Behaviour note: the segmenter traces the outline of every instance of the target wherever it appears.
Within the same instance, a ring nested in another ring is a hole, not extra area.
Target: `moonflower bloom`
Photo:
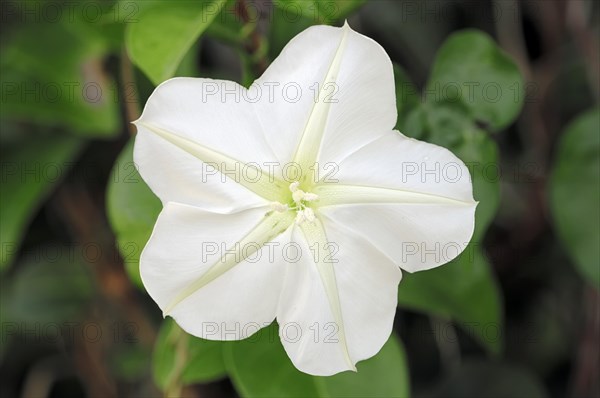
[[[162,83],[150,97],[137,124],[134,157],[140,173],[164,206],[139,263],[144,286],[166,316],[171,316],[187,333],[210,340],[236,340],[245,338],[277,319],[280,337],[289,358],[300,371],[315,375],[330,375],[355,368],[357,362],[374,356],[391,335],[402,269],[411,272],[434,268],[456,257],[473,235],[475,203],[468,170],[461,161],[445,148],[408,138],[393,129],[397,118],[392,62],[380,45],[346,26],[342,27],[314,26],[296,36],[248,91],[234,82],[199,78],[175,78]]]

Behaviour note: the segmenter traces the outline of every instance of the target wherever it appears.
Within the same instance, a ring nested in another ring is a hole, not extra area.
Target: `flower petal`
[[[379,351],[391,334],[397,299],[397,287],[402,275],[397,266],[369,243],[355,233],[338,225],[326,222],[327,241],[318,241],[302,233],[300,228],[294,228],[291,239],[298,244],[302,255],[297,262],[288,264],[277,316],[280,327],[280,337],[287,353],[296,367],[306,373],[325,376],[348,370],[355,370],[354,365],[359,361],[373,356]],[[332,274],[328,275],[329,271],[323,271],[323,267],[332,269]]]
[[[471,238],[474,230],[474,214],[477,203],[473,200],[470,174],[464,163],[445,148],[408,138],[398,133],[389,133],[352,154],[340,163],[338,172],[335,177],[339,179],[339,184],[321,184],[315,191],[322,200],[320,212],[334,222],[343,224],[362,236],[390,257],[405,270],[411,272],[433,268],[451,260],[462,252]]]
[[[196,207],[170,202],[165,207],[159,217],[153,233],[141,256],[140,269],[143,282],[148,292],[166,315],[172,316],[183,329],[196,336],[214,340],[235,340],[244,338],[272,322],[275,317],[277,304],[284,275],[284,268],[275,245],[289,242],[289,233],[284,225],[278,226],[274,219],[264,215],[264,210],[252,209],[231,214],[212,213]],[[269,240],[274,241],[268,247],[264,244]],[[294,218],[289,214],[288,226]]]
[[[262,129],[250,103],[240,100],[235,96],[241,96],[245,89],[234,82],[192,78],[177,78],[169,80],[157,87],[148,100],[141,118],[135,122],[138,129],[134,151],[134,159],[143,178],[164,203],[171,201],[195,205],[220,211],[236,210],[264,204],[261,184],[257,176],[257,171],[268,171],[268,163],[274,161],[275,157],[263,136]]]
[[[270,143],[282,162],[292,159],[301,164],[304,171],[319,159],[330,162],[334,162],[393,128],[397,116],[395,101],[393,71],[391,61],[381,46],[372,40],[354,31],[346,25],[341,28],[325,26],[314,26],[304,31],[290,41],[264,74],[255,82],[265,94],[265,87],[271,84],[274,94],[273,98],[264,94],[256,105],[258,114]]]

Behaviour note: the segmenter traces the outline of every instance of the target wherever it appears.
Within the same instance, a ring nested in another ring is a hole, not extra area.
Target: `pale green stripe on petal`
[[[250,163],[244,163],[212,149],[166,130],[160,127],[151,124],[138,121],[139,124],[174,145],[205,163],[214,167],[220,172],[227,170],[236,170],[242,167],[251,169],[256,173],[257,177],[252,179],[245,178],[241,175],[236,176],[234,181],[267,200],[271,201],[282,202],[288,201],[286,195],[289,184],[267,173]]]
[[[313,222],[305,222],[299,225],[311,250],[316,249],[315,257],[315,262],[329,303],[333,318],[339,329],[339,342],[345,359],[351,369],[356,371],[354,364],[350,357],[345,331],[340,300],[333,263],[331,260],[331,255],[326,234],[322,224],[318,218]]]
[[[329,113],[331,101],[327,98],[329,94],[327,88],[329,84],[335,84],[340,69],[342,57],[346,44],[350,28],[346,22],[342,29],[342,37],[324,80],[320,85],[318,98],[312,108],[308,119],[303,131],[302,136],[294,157],[294,162],[300,165],[302,170],[313,170],[312,168],[317,159],[325,130]],[[306,181],[314,181],[313,177],[305,174],[303,177]]]
[[[433,194],[398,189],[363,186],[333,184],[329,185],[319,185],[313,188],[313,192],[319,196],[317,204],[320,207],[336,205],[357,204],[434,204],[441,205],[472,206],[478,203],[474,201],[465,201]]]
[[[165,308],[163,312],[163,316],[169,315],[176,306],[202,288],[248,258],[261,249],[266,243],[270,242],[285,231],[294,221],[296,215],[292,212],[272,212],[267,214],[263,220],[259,223],[242,239],[234,244],[233,247],[228,248],[224,255],[201,276],[182,290],[177,295]]]

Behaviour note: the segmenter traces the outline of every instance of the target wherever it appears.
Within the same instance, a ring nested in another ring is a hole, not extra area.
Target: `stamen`
[[[314,212],[311,208],[306,208],[302,211],[304,212],[304,216],[306,220],[307,221],[313,224],[316,218]]]
[[[292,197],[294,202],[298,204],[305,198],[305,192],[299,189],[293,191]]]
[[[310,193],[305,193],[303,197],[303,200],[308,202],[313,201],[315,201],[319,199],[319,196],[316,194],[312,193],[308,192]]]
[[[294,204],[294,206],[288,209],[297,211],[295,222],[299,225],[307,221],[311,223],[315,223],[316,217],[314,211],[310,208],[308,208],[306,202],[310,202],[318,200],[319,196],[313,193],[302,191],[304,190],[299,189],[299,182],[297,181],[290,184],[289,188],[292,193],[292,197]]]
[[[270,204],[270,208],[275,211],[282,213],[283,212],[285,212],[290,209],[289,208],[287,204],[283,204],[279,202],[271,202]]]
[[[295,222],[299,225],[307,221],[310,223],[314,223],[316,219],[316,217],[313,210],[309,208],[304,208],[303,210],[299,210],[297,213],[296,217]]]

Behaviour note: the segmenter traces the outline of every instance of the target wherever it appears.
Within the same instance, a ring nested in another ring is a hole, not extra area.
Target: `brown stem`
[[[187,361],[187,354],[189,335],[181,330],[177,325],[171,331],[171,336],[167,336],[175,342],[175,362],[173,368],[172,368],[168,378],[168,383],[165,389],[165,397],[176,397],[181,396],[182,388],[182,382],[181,378]]]
[[[558,71],[557,65],[554,59],[537,64],[532,64],[527,53],[524,36],[522,28],[523,6],[520,2],[508,2],[501,0],[496,0],[496,4],[503,12],[504,17],[497,20],[496,25],[496,32],[500,46],[514,59],[523,75],[524,85],[522,92],[524,104],[521,115],[516,122],[518,130],[523,134],[523,140],[528,143],[529,152],[525,155],[532,160],[543,175],[548,168],[552,134],[547,125],[547,117],[544,113],[544,99],[549,88]],[[528,205],[529,211],[518,227],[519,234],[515,234],[515,242],[530,242],[536,239],[544,230],[545,226],[545,180],[536,176],[531,176],[533,184],[524,191]]]
[[[237,0],[235,9],[238,16],[246,26],[251,26],[252,28],[249,38],[245,46],[245,50],[250,56],[253,62],[256,76],[260,76],[266,69],[268,65],[268,61],[262,50],[266,39],[258,31],[256,22],[253,22],[249,13],[246,0]]]
[[[575,44],[582,56],[586,69],[592,92],[597,101],[600,97],[600,56],[598,50],[600,45],[597,36],[590,28],[586,20],[589,13],[584,8],[586,5],[593,6],[591,2],[587,4],[583,1],[579,0],[571,0],[567,5],[567,16],[566,25],[574,39]]]
[[[122,50],[120,62],[121,86],[121,98],[124,104],[126,121],[128,126],[129,135],[135,135],[136,130],[132,122],[138,119],[141,114],[140,104],[135,77],[131,61],[125,49]]]
[[[136,293],[125,272],[123,263],[114,244],[115,240],[107,225],[103,212],[96,206],[87,190],[63,184],[56,193],[56,207],[57,211],[78,241],[97,243],[102,248],[106,250],[106,255],[102,255],[97,261],[90,265],[101,294],[122,313],[123,317],[137,326],[137,332],[136,336],[143,345],[150,347],[155,339],[155,332],[154,327],[138,303],[136,297]]]
[[[580,337],[575,367],[572,377],[570,397],[588,397],[599,396],[600,392],[600,383],[597,375],[600,374],[600,356],[598,352],[598,347],[600,343],[600,295],[596,289],[589,287],[584,291],[583,298],[585,311],[583,315],[583,328],[581,338]]]

